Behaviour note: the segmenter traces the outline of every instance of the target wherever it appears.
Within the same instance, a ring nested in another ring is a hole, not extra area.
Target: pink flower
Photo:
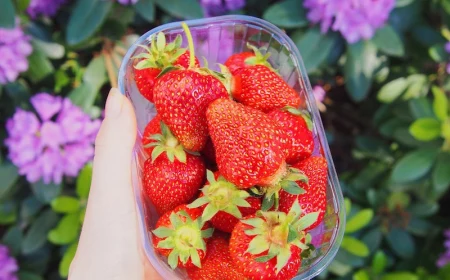
[[[94,153],[93,144],[100,125],[100,120],[93,120],[79,108],[72,104],[69,99],[51,95],[47,93],[39,93],[31,98],[31,102],[37,114],[20,109],[7,121],[6,126],[8,137],[4,142],[9,149],[9,158],[19,169],[19,173],[26,176],[27,180],[32,183],[42,179],[46,184],[53,182],[59,184],[64,176],[75,177],[83,166],[92,159]]]
[[[16,274],[19,268],[16,260],[11,256],[10,256],[8,247],[0,244],[0,280],[17,280],[18,278]]]
[[[317,85],[313,87],[313,93],[315,97],[316,101],[321,102],[324,100],[326,93],[322,86]]]

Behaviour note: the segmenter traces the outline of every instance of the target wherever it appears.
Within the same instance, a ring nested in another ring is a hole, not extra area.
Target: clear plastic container
[[[338,250],[343,236],[345,224],[345,215],[343,198],[322,124],[309,81],[301,56],[297,48],[290,38],[280,29],[268,22],[254,17],[235,15],[186,21],[192,33],[197,57],[207,59],[210,67],[216,67],[216,63],[224,63],[229,55],[245,50],[247,42],[260,47],[265,47],[271,54],[269,61],[279,72],[288,83],[304,97],[306,109],[310,112],[314,123],[314,134],[317,148],[314,153],[322,153],[328,159],[328,168],[329,184],[327,190],[327,209],[323,223],[310,232],[313,237],[313,243],[318,246],[313,256],[302,261],[302,266],[297,275],[294,279],[310,279],[316,276],[330,264]],[[151,30],[139,38],[128,51],[122,63],[119,75],[119,90],[132,101],[136,112],[139,135],[135,148],[134,158],[136,163],[132,173],[140,226],[142,233],[144,249],[146,255],[159,274],[165,279],[189,279],[183,270],[173,271],[152,247],[150,230],[153,229],[158,217],[151,203],[142,195],[141,172],[146,156],[141,143],[142,133],[146,125],[155,116],[155,106],[140,95],[136,87],[133,76],[133,62],[131,58],[144,50],[137,45],[149,45],[151,37],[160,32],[164,32],[168,41],[172,41],[178,33],[183,35],[183,46],[187,48],[187,41],[179,21],[161,26]]]

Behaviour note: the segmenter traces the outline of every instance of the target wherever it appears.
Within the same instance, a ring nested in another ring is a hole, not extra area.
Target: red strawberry
[[[207,240],[212,236],[213,230],[208,223],[203,224],[199,218],[201,214],[200,209],[190,209],[184,205],[180,205],[173,210],[167,212],[159,218],[153,231],[152,242],[157,251],[164,256],[168,256],[168,262],[173,270],[178,266],[189,268],[196,267],[201,267],[201,260],[205,257],[206,245]]]
[[[148,123],[144,130],[142,138],[142,143],[144,147],[144,148],[148,155],[152,155],[151,154],[153,150],[154,146],[149,144],[156,142],[157,141],[151,138],[154,134],[161,134],[161,119],[159,115],[160,114],[156,114],[152,120]]]
[[[196,69],[192,62],[190,68],[182,70],[175,70],[167,73],[158,79],[154,89],[154,93],[155,106],[163,121],[170,129],[180,142],[187,150],[196,151],[201,151],[205,145],[208,138],[208,130],[206,120],[205,112],[208,105],[217,98],[228,97],[228,92],[222,82],[211,74],[208,70],[197,68]],[[193,41],[189,31],[186,26],[185,30],[187,34],[188,40]],[[193,49],[190,54],[193,55]]]
[[[153,37],[150,47],[142,46],[146,51],[134,57],[139,60],[135,67],[134,78],[138,89],[145,98],[151,102],[154,102],[153,95],[154,84],[156,83],[157,77],[161,72],[164,69],[171,66],[178,66],[186,69],[189,66],[190,52],[180,47],[182,42],[181,36],[178,36],[172,43],[166,44],[166,39],[164,33],[158,33],[157,38]],[[199,67],[199,62],[197,58],[195,60],[195,64]]]
[[[147,159],[144,164],[143,173],[143,186],[145,194],[152,202],[159,214],[162,214],[173,209],[180,204],[188,203],[195,195],[204,182],[205,172],[205,165],[200,157],[185,152],[175,137],[171,134],[169,129],[164,124],[162,127],[162,134],[152,136],[157,142],[150,144],[155,146],[152,152],[151,158]]]
[[[238,101],[243,104],[265,112],[268,112],[275,109],[290,106],[297,108],[301,105],[302,101],[299,94],[285,82],[281,76],[268,67],[263,65],[255,65],[239,69],[234,75],[231,88],[233,97]]]
[[[299,219],[301,212],[300,206],[297,201],[292,206],[291,211],[287,214],[283,212],[258,212],[258,215],[252,215],[245,218],[236,225],[232,233],[229,246],[231,256],[234,264],[239,272],[249,279],[268,280],[283,280],[292,279],[297,273],[301,264],[301,251],[309,248],[305,243],[310,243],[310,236],[308,236],[304,229],[314,222],[317,217],[318,213],[312,213]]]
[[[223,98],[216,100],[209,105],[206,113],[210,135],[216,150],[216,157],[219,170],[222,175],[229,181],[241,188],[249,188],[257,184],[268,185],[279,179],[285,171],[284,153],[283,144],[276,136],[278,130],[280,129],[272,119],[260,111],[243,105],[228,99]]]
[[[264,65],[270,67],[272,66],[267,62],[267,60],[271,54],[267,52],[265,56],[255,47],[247,43],[247,47],[254,52],[249,52],[247,51],[239,53],[234,54],[229,57],[225,63],[225,67],[226,65],[233,76],[238,69],[246,67],[250,65]]]
[[[255,197],[251,197],[246,191],[238,189],[233,183],[229,182],[217,171],[215,175],[211,171],[207,170],[208,183],[203,188],[199,198],[187,207],[204,209],[202,216],[203,221],[210,221],[214,227],[225,232],[231,232],[240,218],[253,214],[261,208],[261,203],[259,199]]]
[[[202,267],[200,268],[195,267],[187,269],[187,274],[191,280],[242,280],[246,278],[234,268],[229,251],[229,240],[224,234],[220,234],[215,232],[208,242],[206,249],[206,255],[202,262]]]
[[[301,160],[311,156],[314,146],[314,141],[312,132],[310,129],[308,124],[312,124],[309,117],[300,111],[292,107],[286,107],[282,109],[276,109],[267,114],[271,117],[278,123],[284,132],[281,136],[285,139],[288,144],[286,148],[286,163],[293,164]]]
[[[289,211],[289,207],[294,201],[298,200],[302,208],[304,214],[315,212],[319,213],[318,220],[309,228],[313,228],[322,222],[326,208],[326,191],[328,180],[327,176],[328,172],[327,162],[325,158],[321,156],[314,156],[301,161],[293,166],[304,172],[308,179],[308,183],[302,182],[298,182],[299,186],[305,190],[305,193],[298,195],[290,194],[282,190],[280,193],[280,201],[279,210],[285,212]]]

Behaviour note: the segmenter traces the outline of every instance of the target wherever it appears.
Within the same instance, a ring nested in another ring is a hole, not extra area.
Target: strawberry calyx
[[[158,248],[171,250],[171,251],[168,257],[168,263],[172,269],[176,269],[179,259],[182,264],[186,264],[190,258],[195,266],[201,268],[201,263],[199,254],[199,250],[206,251],[206,244],[205,240],[213,235],[213,228],[210,228],[202,230],[204,224],[200,218],[194,220],[184,211],[182,210],[175,213],[171,213],[170,217],[170,227],[159,227],[152,231],[155,236],[162,239],[157,245]]]
[[[279,181],[272,184],[263,188],[264,192],[264,196],[262,204],[262,210],[266,211],[273,207],[276,210],[278,210],[279,202],[279,192],[282,190],[294,195],[299,195],[305,193],[305,190],[301,188],[297,182],[299,181],[303,182],[308,183],[308,178],[303,171],[293,167],[288,167],[286,174]]]
[[[300,218],[302,212],[299,202],[295,200],[290,210],[287,214],[283,212],[269,211],[258,211],[255,218],[241,220],[241,222],[252,227],[244,232],[249,236],[254,236],[245,252],[255,255],[259,255],[254,259],[258,262],[266,262],[276,257],[276,273],[278,274],[287,264],[291,256],[290,246],[295,246],[303,250],[308,250],[309,246],[307,244],[310,239],[305,230],[317,220],[319,213],[315,212],[307,214]]]
[[[238,208],[239,207],[252,207],[246,200],[250,195],[247,191],[238,189],[236,185],[226,180],[223,176],[219,175],[217,179],[211,170],[207,170],[207,179],[209,183],[202,188],[202,193],[203,195],[187,206],[190,208],[197,208],[206,204],[206,206],[202,214],[202,220],[207,221],[214,217],[220,210],[230,214],[238,219],[242,219],[242,214]]]
[[[263,55],[261,51],[263,51],[261,50],[267,51],[266,48],[259,48],[259,50],[256,46],[249,44],[251,43],[247,43],[247,47],[253,51],[254,55],[245,59],[245,61],[244,61],[246,65],[263,65],[269,68],[274,71],[275,71],[271,65],[268,61],[268,57],[269,58],[271,54],[268,52]]]
[[[313,127],[313,124],[310,113],[308,111],[304,110],[300,110],[291,106],[285,106],[282,110],[286,111],[296,116],[301,116],[304,120],[309,130],[312,131]]]
[[[186,163],[186,152],[183,146],[178,140],[172,133],[168,127],[161,121],[160,123],[161,129],[161,134],[154,134],[150,136],[150,140],[151,139],[155,141],[148,144],[143,147],[146,148],[153,146],[154,148],[151,155],[152,161],[154,162],[158,156],[165,152],[169,160],[173,163],[175,158],[182,163]]]
[[[167,44],[166,39],[164,33],[160,32],[155,36],[151,39],[150,47],[145,45],[138,45],[143,48],[147,51],[133,57],[133,59],[138,59],[139,61],[135,66],[136,69],[152,68],[163,69],[173,65],[173,64],[186,50],[185,48],[181,48],[182,40],[180,35],[177,36],[173,42]]]

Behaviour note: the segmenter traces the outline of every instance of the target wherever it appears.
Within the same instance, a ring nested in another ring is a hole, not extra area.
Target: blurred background
[[[259,17],[271,22],[284,30],[299,48],[312,84],[346,200],[347,222],[345,238],[335,260],[318,279],[389,280],[450,279],[450,172],[450,117],[449,113],[450,71],[450,1],[446,0],[246,0],[0,0],[0,280],[66,279],[69,265],[76,250],[92,173],[93,142],[101,121],[106,96],[111,86],[116,86],[118,69],[126,50],[140,35],[157,26],[168,22],[229,14],[244,14]]]

